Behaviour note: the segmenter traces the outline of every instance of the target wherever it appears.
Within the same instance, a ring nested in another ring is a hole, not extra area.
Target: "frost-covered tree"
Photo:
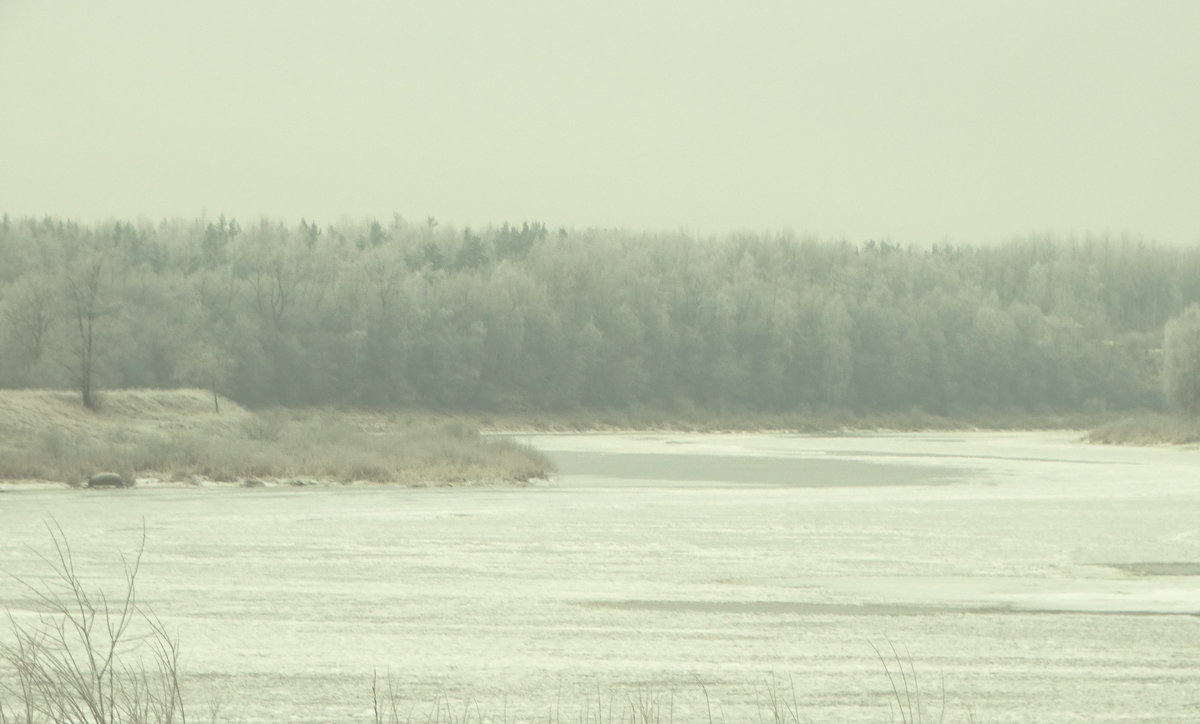
[[[1164,331],[1162,380],[1164,393],[1168,403],[1175,408],[1191,414],[1200,414],[1200,304],[1193,304],[1179,316],[1166,323]]]

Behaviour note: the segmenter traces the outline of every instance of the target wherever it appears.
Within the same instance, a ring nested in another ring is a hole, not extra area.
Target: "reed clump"
[[[0,480],[43,480],[78,485],[99,471],[117,472],[127,481],[204,482],[398,483],[412,485],[522,484],[548,477],[555,470],[547,458],[527,446],[502,436],[482,435],[477,427],[465,420],[314,409],[271,409],[253,412],[223,400],[218,413],[206,393],[192,390],[165,391],[113,391],[104,393],[100,410],[92,413],[60,393],[41,391],[0,391],[0,431]]]

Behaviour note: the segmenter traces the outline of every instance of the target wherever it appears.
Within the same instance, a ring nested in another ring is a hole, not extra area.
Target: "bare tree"
[[[232,358],[228,351],[223,348],[213,336],[197,336],[187,347],[177,369],[177,375],[181,383],[203,387],[211,392],[215,412],[220,413],[219,388],[226,384],[232,362]]]
[[[74,321],[78,337],[75,347],[76,366],[74,370],[83,405],[89,409],[96,409],[94,382],[96,351],[96,331],[97,321],[102,314],[102,284],[107,258],[105,251],[98,250],[86,258],[76,269],[67,272],[65,279],[66,295],[70,317]]]

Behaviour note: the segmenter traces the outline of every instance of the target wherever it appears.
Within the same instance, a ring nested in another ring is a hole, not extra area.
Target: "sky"
[[[553,228],[603,227],[702,234],[783,230],[848,241],[984,244],[1027,235],[1126,235],[1171,244],[1200,244],[1200,2],[1189,0],[821,1],[483,0],[326,0],[104,0],[0,0],[0,212],[82,220],[216,217],[337,220],[393,217],[470,226],[537,220]]]

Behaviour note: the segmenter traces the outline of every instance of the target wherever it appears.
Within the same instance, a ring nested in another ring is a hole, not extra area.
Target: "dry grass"
[[[1122,445],[1179,445],[1200,443],[1200,418],[1191,418],[1184,415],[1160,413],[1146,413],[1130,418],[1123,418],[1098,427],[1086,435],[1087,442]]]
[[[1085,438],[1088,442],[1107,444],[1149,445],[1172,444],[1176,445],[1200,443],[1200,418],[1160,413],[1148,413],[1134,417],[1120,419],[1101,426],[1091,431]]]
[[[100,411],[88,412],[70,393],[51,391],[0,391],[0,479],[53,481],[77,485],[99,471],[112,471],[129,480],[295,483],[364,482],[440,485],[526,482],[549,475],[554,468],[544,456],[509,439],[481,436],[477,428],[461,421],[316,410],[275,409],[255,413],[222,399],[220,414],[214,411],[211,396],[199,390],[110,391],[102,394]]]
[[[1029,414],[1016,412],[956,417],[933,414],[916,407],[908,412],[858,414],[842,410],[778,413],[738,411],[708,411],[697,409],[677,411],[648,408],[633,409],[600,409],[558,413],[495,414],[481,417],[483,428],[502,431],[585,432],[665,431],[676,432],[781,432],[807,434],[835,434],[851,432],[880,431],[1045,430],[1055,429],[1070,430],[1088,429],[1102,423],[1107,417],[1097,414]]]
[[[456,699],[447,694],[438,694],[431,703],[405,700],[390,673],[383,680],[376,671],[371,684],[374,724],[506,724],[513,722],[541,721],[547,724],[672,724],[676,722],[695,722],[703,724],[728,724],[732,721],[753,721],[759,724],[802,724],[815,721],[809,714],[793,678],[789,676],[785,684],[772,673],[755,692],[754,714],[751,718],[743,709],[735,720],[729,718],[722,703],[711,698],[705,684],[697,677],[694,689],[684,691],[635,689],[622,691],[597,691],[594,697],[573,704],[556,700],[538,713],[510,711],[506,703],[499,711],[485,709],[475,699]],[[870,644],[882,665],[887,684],[880,697],[887,711],[887,721],[908,724],[942,723],[946,721],[945,684],[941,682],[937,718],[933,719],[928,693],[921,693],[916,667],[911,658],[902,658],[889,640],[890,656]],[[965,721],[975,721],[969,708]]]

